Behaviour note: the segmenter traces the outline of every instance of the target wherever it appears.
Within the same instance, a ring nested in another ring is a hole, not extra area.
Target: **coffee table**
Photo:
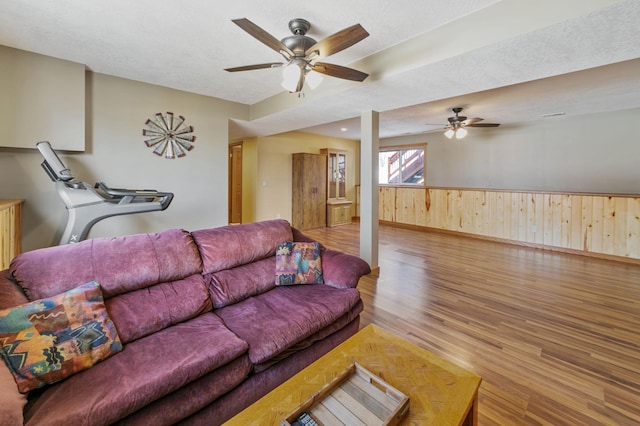
[[[375,325],[368,325],[354,335],[230,420],[226,425],[281,425],[279,421],[355,361],[410,398],[410,409],[401,424],[412,425],[477,425],[478,413],[478,391],[481,381],[481,377],[433,354]]]

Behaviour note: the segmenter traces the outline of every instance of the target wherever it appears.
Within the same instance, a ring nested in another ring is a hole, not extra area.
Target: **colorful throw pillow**
[[[106,311],[100,286],[95,282],[91,282],[56,296],[42,299],[8,309],[0,310],[0,353],[13,375],[20,392],[25,393],[29,391],[61,380],[88,368],[111,355],[123,349],[114,325]]]
[[[320,246],[318,242],[296,242],[286,241],[279,245],[276,252],[276,285],[315,284],[323,283],[323,279],[322,266],[320,252]]]

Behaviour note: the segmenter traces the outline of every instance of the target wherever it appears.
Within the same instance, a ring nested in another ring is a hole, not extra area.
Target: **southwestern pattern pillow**
[[[323,279],[322,266],[320,252],[320,246],[318,242],[296,242],[286,241],[279,245],[276,252],[276,285],[315,284],[319,284],[323,283]]]
[[[29,391],[61,380],[88,368],[111,355],[123,349],[113,322],[109,317],[105,308],[102,293],[98,283],[91,282],[56,296],[35,301],[12,308],[0,310],[0,353],[13,375],[20,392],[25,393]]]

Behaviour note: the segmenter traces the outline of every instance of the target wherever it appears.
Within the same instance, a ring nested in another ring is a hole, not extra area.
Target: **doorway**
[[[242,223],[242,142],[229,144],[229,185],[228,192],[229,196],[228,205],[228,220],[229,224],[238,224]]]

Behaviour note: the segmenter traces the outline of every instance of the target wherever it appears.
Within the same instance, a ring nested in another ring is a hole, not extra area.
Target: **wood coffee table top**
[[[387,331],[373,325],[368,325],[357,333],[230,420],[227,425],[278,425],[284,417],[355,361],[410,398],[409,412],[401,424],[412,425],[477,425],[477,398],[481,377],[433,354]]]

